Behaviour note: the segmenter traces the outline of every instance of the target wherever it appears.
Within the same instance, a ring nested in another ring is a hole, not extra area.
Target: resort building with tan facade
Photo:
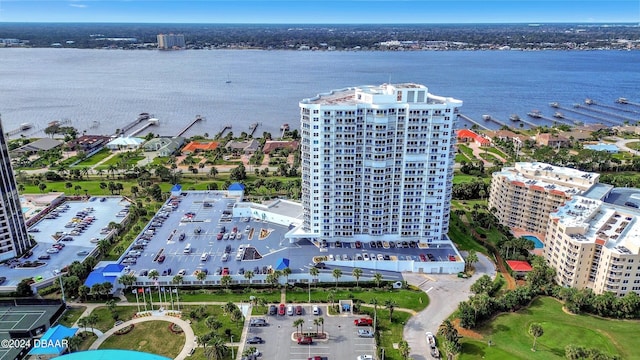
[[[602,201],[581,196],[575,196],[556,211],[551,213],[547,225],[544,255],[550,266],[556,269],[557,275],[556,280],[560,285],[578,288],[590,288],[598,294],[608,291],[620,296],[632,291],[640,294],[640,210],[630,207],[610,204]]]
[[[585,172],[570,168],[554,166],[549,164],[537,162],[518,162],[512,167],[505,167],[500,171],[493,173],[489,197],[489,209],[495,209],[494,213],[500,223],[508,227],[515,233],[530,233],[543,240],[546,231],[549,214],[576,195],[580,195],[589,190],[598,183],[600,174]]]

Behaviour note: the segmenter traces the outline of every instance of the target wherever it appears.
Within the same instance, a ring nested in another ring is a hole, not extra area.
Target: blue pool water
[[[528,235],[524,235],[526,236],[521,236],[524,238],[533,242],[534,242],[536,250],[544,247],[544,245],[536,236]]]
[[[24,214],[30,210],[30,208],[28,207],[22,207],[22,210],[23,214]]]

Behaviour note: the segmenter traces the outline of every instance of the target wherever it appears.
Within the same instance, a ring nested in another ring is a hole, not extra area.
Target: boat
[[[628,102],[627,98],[621,97],[616,100],[616,103],[623,104],[627,104]]]
[[[596,103],[591,99],[590,98],[586,98],[584,102],[587,105],[592,105]]]
[[[514,114],[510,115],[509,119],[512,121],[519,121],[521,120],[519,116],[517,114]]]
[[[553,116],[556,118],[560,118],[560,119],[564,118],[564,116],[561,112],[557,111],[556,111]]]
[[[539,110],[533,110],[530,112],[526,114],[529,116],[535,118],[541,118],[542,116],[542,115]]]
[[[290,129],[289,124],[287,123],[283,123],[285,124],[282,124],[280,129],[284,131],[289,131]]]
[[[33,124],[29,123],[22,123],[20,126],[20,130],[24,131],[32,128],[33,126]]]
[[[482,115],[482,119],[486,121],[487,121],[491,120],[491,115]]]

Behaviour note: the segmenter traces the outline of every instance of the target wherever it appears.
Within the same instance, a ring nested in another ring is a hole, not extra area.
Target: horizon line
[[[617,22],[613,21],[609,22],[453,22],[431,23],[413,23],[383,22],[357,23],[331,23],[327,22],[317,23],[306,23],[284,22],[273,23],[251,22],[238,22],[230,23],[214,22],[210,23],[202,22],[120,22],[98,21],[75,21],[71,22],[67,21],[40,21],[36,22],[26,21],[0,21],[0,25],[7,24],[116,24],[139,25],[295,25],[300,26],[329,25],[333,26],[342,25],[416,25],[424,26],[427,25],[523,25],[532,26],[555,25],[625,25],[640,26],[640,22]]]

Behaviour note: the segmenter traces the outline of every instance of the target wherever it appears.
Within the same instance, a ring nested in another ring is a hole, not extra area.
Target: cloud
[[[69,4],[69,6],[79,8],[87,8],[87,5],[83,4],[78,4],[73,3]]]

